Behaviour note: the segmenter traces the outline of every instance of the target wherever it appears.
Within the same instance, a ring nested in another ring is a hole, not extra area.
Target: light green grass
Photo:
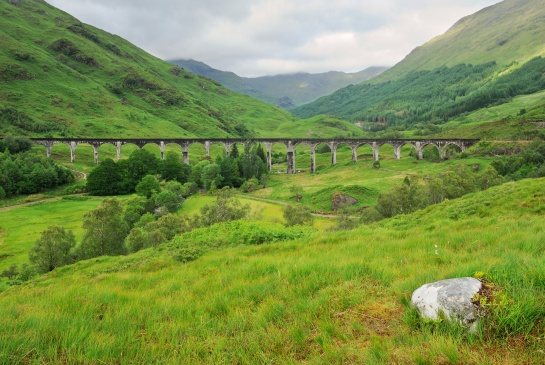
[[[460,199],[446,202],[419,212],[348,232],[329,233],[317,238],[252,247],[241,246],[210,253],[189,264],[176,263],[167,251],[149,249],[124,258],[104,257],[62,268],[20,287],[14,287],[0,294],[0,355],[5,362],[43,363],[198,364],[223,363],[256,364],[275,363],[341,364],[345,363],[380,364],[462,363],[467,364],[539,364],[542,360],[539,340],[545,332],[542,300],[544,285],[545,260],[542,255],[545,205],[542,179],[508,184]],[[412,327],[407,320],[409,311],[403,304],[417,287],[429,281],[471,275],[477,271],[483,271],[487,278],[505,290],[510,301],[509,316],[501,326],[507,333],[485,332],[482,337]]]
[[[78,241],[82,238],[83,232],[81,225],[83,214],[92,209],[96,208],[102,199],[94,198],[84,201],[63,201],[46,202],[35,205],[16,208],[4,211],[0,211],[0,271],[8,267],[12,264],[18,265],[28,262],[28,251],[32,247],[43,231],[51,225],[55,224],[63,226],[67,229],[72,230]]]

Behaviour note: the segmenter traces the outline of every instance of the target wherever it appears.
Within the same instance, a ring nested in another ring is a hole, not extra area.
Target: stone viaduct
[[[51,149],[55,144],[62,143],[70,146],[71,156],[71,161],[75,162],[75,155],[76,147],[81,144],[89,144],[94,150],[94,160],[97,164],[99,147],[104,144],[110,144],[115,146],[117,150],[117,160],[121,155],[121,147],[126,144],[133,144],[140,148],[148,144],[154,144],[159,146],[161,153],[161,158],[164,158],[165,146],[169,144],[179,145],[182,149],[183,163],[189,163],[189,147],[193,144],[203,144],[206,150],[206,154],[210,155],[210,148],[212,144],[223,144],[228,154],[233,144],[261,143],[267,150],[268,168],[272,168],[272,151],[273,145],[278,144],[284,145],[287,149],[287,174],[295,173],[295,148],[299,145],[306,145],[310,147],[311,153],[311,164],[310,169],[311,173],[316,173],[316,147],[322,143],[328,145],[331,151],[331,164],[336,165],[337,148],[343,144],[349,146],[352,150],[352,161],[357,162],[357,148],[364,145],[370,145],[373,151],[373,161],[379,161],[379,150],[382,145],[389,145],[393,147],[396,159],[401,159],[401,148],[406,145],[414,146],[418,159],[422,159],[423,149],[430,144],[439,149],[441,156],[445,154],[447,146],[452,145],[457,146],[462,152],[480,140],[476,139],[351,139],[333,138],[329,139],[299,138],[264,138],[242,139],[203,138],[185,139],[165,139],[161,138],[147,139],[129,139],[123,138],[111,139],[89,138],[30,138],[35,143],[45,146],[49,158],[51,154]]]

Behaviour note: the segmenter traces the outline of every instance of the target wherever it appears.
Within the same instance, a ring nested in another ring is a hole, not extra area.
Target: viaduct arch
[[[311,153],[311,162],[310,169],[311,173],[316,173],[316,147],[323,142],[328,145],[331,151],[331,164],[335,165],[337,161],[337,148],[342,144],[348,145],[352,150],[352,162],[357,162],[357,150],[359,146],[368,145],[372,148],[374,161],[379,161],[379,149],[384,145],[391,145],[394,150],[395,158],[400,160],[402,147],[406,145],[414,146],[418,159],[423,159],[423,151],[426,146],[433,145],[437,147],[443,157],[449,145],[454,145],[463,151],[477,143],[479,139],[316,139],[294,138],[264,138],[242,139],[199,138],[189,139],[130,139],[122,138],[112,139],[90,138],[30,138],[34,143],[45,146],[49,158],[51,154],[51,148],[56,144],[61,143],[69,146],[71,153],[71,162],[75,162],[76,157],[75,152],[77,145],[85,143],[91,145],[94,150],[94,162],[98,163],[99,156],[98,151],[100,146],[104,144],[113,144],[117,150],[117,159],[121,158],[121,147],[126,144],[135,144],[139,149],[148,144],[156,144],[160,149],[163,159],[166,144],[176,144],[182,148],[182,159],[184,163],[189,164],[189,147],[193,144],[201,144],[205,147],[206,155],[210,156],[210,148],[212,144],[222,144],[229,155],[232,145],[236,143],[245,145],[249,143],[259,143],[266,147],[267,153],[267,164],[270,172],[272,165],[272,148],[274,144],[284,144],[287,149],[287,173],[292,174],[296,172],[295,165],[295,148],[299,145],[306,145],[310,147]]]

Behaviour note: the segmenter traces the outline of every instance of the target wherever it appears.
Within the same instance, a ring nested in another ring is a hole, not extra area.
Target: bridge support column
[[[401,158],[401,153],[402,145],[398,145],[400,146],[394,146],[394,150],[395,158],[396,160],[400,160]]]
[[[316,153],[315,148],[316,150],[316,145],[312,146],[311,147],[311,164],[310,169],[312,174],[316,173]]]
[[[44,147],[45,145],[46,151],[47,158],[51,158],[51,150],[54,144],[50,142],[43,143]]]
[[[446,159],[447,155],[447,150],[448,146],[443,146],[445,147],[438,147],[439,155],[441,160],[442,160]]]
[[[188,153],[189,146],[182,146],[182,159],[184,164],[189,164],[189,151]]]
[[[353,146],[352,148],[351,146],[352,152],[352,161],[353,163],[357,163],[357,146]]]
[[[269,143],[265,142],[263,143],[262,143],[265,147],[267,151],[267,167],[269,172],[272,171],[272,143]]]
[[[418,160],[422,160],[423,158],[423,147],[420,141],[415,143],[415,147],[417,154],[417,158]]]
[[[328,145],[330,147],[331,155],[331,165],[334,166],[335,166],[337,161],[336,154],[338,145],[334,142],[328,143]]]
[[[99,163],[98,156],[99,158],[98,151],[99,145],[93,145],[94,153],[94,163],[97,164]]]
[[[226,156],[230,156],[231,150],[231,146],[232,146],[230,142],[225,141],[225,142],[222,143],[224,144],[226,151]]]
[[[161,160],[165,160],[164,159],[165,143],[162,141],[161,140],[159,147],[160,147],[161,159]]]
[[[74,163],[75,163],[76,158],[75,154],[76,146],[77,148],[77,143],[72,141],[69,145],[71,156],[71,162]]]
[[[379,150],[380,146],[375,142],[372,143],[373,155],[373,160],[375,161],[379,161]]]
[[[292,147],[288,149],[287,156],[287,165],[288,165],[287,169],[287,173],[290,174],[294,174],[296,173],[295,162],[295,149]]]
[[[122,143],[123,142],[119,141],[117,142],[116,143],[116,148],[117,156],[116,154],[117,160],[118,161],[120,160],[121,152]]]
[[[204,144],[204,145],[206,152],[206,156],[209,157],[210,155],[210,149],[211,143],[208,141],[207,140]]]

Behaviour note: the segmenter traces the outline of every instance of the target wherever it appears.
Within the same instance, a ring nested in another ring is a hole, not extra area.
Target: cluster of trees
[[[492,165],[498,172],[508,180],[519,180],[525,178],[534,178],[545,177],[545,142],[537,140],[534,141],[518,154],[506,155],[497,157],[492,163]]]
[[[87,192],[96,195],[116,195],[129,194],[135,192],[138,185],[146,175],[155,175],[166,181],[176,181],[182,184],[190,183],[198,189],[204,189],[209,192],[226,187],[241,187],[246,183],[245,190],[252,190],[256,185],[265,183],[268,171],[266,161],[266,156],[262,146],[256,144],[248,146],[245,152],[239,153],[236,143],[232,148],[230,154],[224,157],[218,157],[214,163],[208,157],[192,166],[183,164],[178,154],[171,152],[167,153],[163,161],[148,151],[142,149],[134,151],[127,160],[114,161],[110,159],[105,160],[89,174],[87,184]]]
[[[19,152],[13,155],[7,148],[4,153],[0,153],[0,198],[8,197],[20,194],[31,194],[38,193],[57,186],[73,182],[74,177],[71,171],[61,166],[57,165],[54,161],[43,156],[37,155],[29,151]]]
[[[44,230],[29,253],[29,259],[38,273],[45,273],[62,266],[81,260],[106,255],[123,255],[135,252],[148,247],[156,247],[173,239],[176,235],[223,222],[243,219],[248,216],[251,208],[247,205],[242,205],[231,189],[218,190],[216,202],[203,206],[200,214],[191,217],[177,215],[163,209],[157,209],[156,200],[161,193],[155,193],[150,196],[138,195],[133,196],[124,203],[116,198],[105,198],[98,207],[84,214],[82,225],[85,231],[81,242],[78,246],[73,233],[56,224]],[[160,187],[161,191],[180,191],[182,185],[177,182],[169,182],[164,187]],[[6,277],[19,275],[16,266],[1,275]],[[147,189],[138,189],[141,195]]]
[[[406,177],[400,185],[380,193],[375,206],[364,211],[363,216],[363,222],[372,222],[402,214],[407,214],[434,204],[440,203],[447,199],[457,198],[469,193],[488,189],[493,186],[502,184],[504,180],[492,166],[488,166],[480,173],[473,172],[469,166],[460,165],[440,173],[436,176],[419,177],[415,176]]]

